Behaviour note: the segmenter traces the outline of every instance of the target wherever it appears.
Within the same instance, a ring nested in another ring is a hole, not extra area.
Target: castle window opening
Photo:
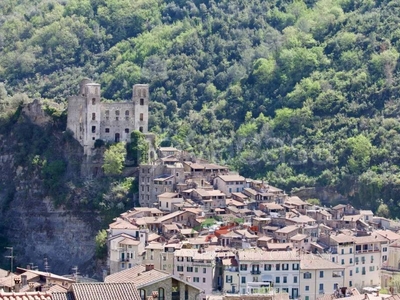
[[[95,105],[96,103],[96,99],[94,98],[92,98],[92,105]]]
[[[115,111],[116,117],[117,122],[119,119],[120,111],[118,110]]]
[[[92,140],[95,140],[95,137],[92,137]]]
[[[143,132],[143,127],[140,127],[139,130],[141,132]]]
[[[146,97],[146,89],[143,89],[143,96]]]
[[[106,120],[109,120],[109,110],[106,110],[105,113]]]
[[[129,120],[129,110],[126,110],[125,113],[125,119],[128,120]]]
[[[105,128],[105,133],[109,133],[110,131],[110,129],[109,128]]]
[[[142,97],[140,100],[140,105],[144,105],[144,99]]]
[[[120,134],[119,133],[115,133],[115,141],[116,143],[120,142]]]
[[[96,120],[96,113],[92,113],[92,120]]]
[[[129,133],[129,128],[125,128],[125,133]]]
[[[92,133],[95,133],[96,131],[96,126],[92,126]]]
[[[143,119],[143,113],[140,113],[140,121],[143,121],[144,117]]]

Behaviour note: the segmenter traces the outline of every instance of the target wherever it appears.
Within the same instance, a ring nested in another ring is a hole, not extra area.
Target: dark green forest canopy
[[[344,0],[263,1],[259,0],[183,1],[139,0],[8,0],[0,2],[0,81],[4,82],[9,95],[0,88],[0,105],[7,105],[16,93],[25,93],[30,97],[51,99],[57,102],[65,102],[67,95],[74,94],[80,78],[88,76],[102,84],[102,96],[109,99],[130,98],[133,83],[150,83],[152,98],[150,123],[152,131],[158,134],[162,142],[190,151],[216,162],[228,164],[246,176],[263,179],[288,191],[295,187],[310,186],[331,187],[349,198],[354,205],[376,210],[382,201],[390,205],[392,216],[400,215],[399,177],[400,147],[399,99],[400,1]]]

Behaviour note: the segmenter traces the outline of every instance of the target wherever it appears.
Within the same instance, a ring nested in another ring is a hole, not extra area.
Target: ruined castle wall
[[[133,130],[135,130],[134,125],[135,124],[134,119],[135,120],[133,103],[130,101],[128,102],[106,103],[101,103],[101,129],[100,138],[106,141],[111,142],[123,141],[130,142],[130,135]]]

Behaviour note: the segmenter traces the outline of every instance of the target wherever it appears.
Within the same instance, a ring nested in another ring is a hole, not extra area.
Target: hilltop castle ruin
[[[96,140],[102,140],[106,142],[130,142],[131,132],[137,130],[145,134],[147,139],[151,139],[151,134],[147,134],[148,130],[149,85],[145,84],[137,84],[133,86],[132,99],[127,101],[109,102],[101,102],[100,88],[100,84],[92,82],[88,79],[83,79],[80,83],[80,90],[79,95],[73,96],[68,99],[68,107],[67,128],[73,133],[74,137],[84,148],[84,153],[89,155],[94,147]],[[150,150],[149,157],[154,157],[154,152]]]

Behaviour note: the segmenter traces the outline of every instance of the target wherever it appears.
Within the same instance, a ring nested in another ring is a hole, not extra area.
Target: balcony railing
[[[356,250],[356,252],[357,254],[362,253],[367,253],[376,252],[380,252],[380,249],[378,248],[372,248],[368,249]]]
[[[261,271],[259,270],[251,270],[251,274],[254,275],[262,274],[261,273]]]
[[[395,272],[400,272],[400,268],[396,267],[386,266],[382,266],[381,269],[382,270],[390,271]]]

